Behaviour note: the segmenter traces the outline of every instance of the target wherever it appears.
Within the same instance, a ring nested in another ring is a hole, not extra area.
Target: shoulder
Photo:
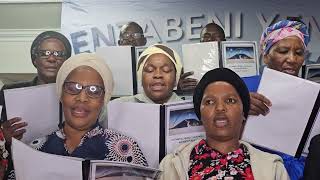
[[[118,161],[125,162],[147,166],[147,162],[138,144],[134,139],[119,132],[111,129],[106,129],[105,128],[104,133],[106,137],[106,145],[109,153],[107,155],[106,159],[113,161]]]
[[[248,149],[250,156],[250,162],[255,178],[257,175],[257,179],[262,179],[266,177],[274,177],[274,179],[289,179],[289,177],[284,165],[283,161],[281,157],[275,154],[264,152],[252,146],[248,143],[242,141],[241,143]]]
[[[137,144],[136,143],[133,138],[132,138],[117,131],[112,129],[106,129],[105,128],[104,133],[108,139],[112,142],[125,141],[129,142],[133,144]]]
[[[37,150],[38,150],[42,151],[41,150],[44,146],[45,144],[48,140],[48,136],[43,136],[45,137],[38,138],[32,141],[29,145],[31,147]]]
[[[168,103],[172,102],[176,102],[184,100],[174,92],[173,92],[169,100],[168,99]]]
[[[13,89],[17,88],[28,87],[33,86],[33,82],[31,81],[27,81],[25,82],[21,82],[9,84],[4,85],[2,89],[4,90],[7,89]]]
[[[314,148],[320,149],[320,134],[315,136],[311,139],[310,145],[310,149],[311,147]]]
[[[164,168],[166,165],[164,164],[171,164],[173,160],[174,162],[176,158],[179,158],[179,160],[188,161],[190,156],[191,152],[194,148],[200,141],[201,140],[196,140],[196,141],[185,143],[178,146],[174,151],[174,152],[167,154],[163,159],[160,164],[160,167]]]
[[[123,96],[125,97],[120,97],[113,100],[111,101],[114,102],[135,102],[135,97],[133,96]]]
[[[38,138],[34,140],[30,143],[29,142],[29,146],[37,150],[42,151],[43,151],[43,150],[48,142],[51,141],[56,138],[60,138],[60,139],[64,138],[60,131],[58,131],[60,130],[56,131],[50,134],[43,137]]]
[[[251,160],[253,158],[258,158],[262,160],[273,162],[280,161],[278,162],[283,162],[282,158],[279,156],[275,154],[273,154],[266,152],[260,150],[254,147],[248,143],[243,141],[241,143],[248,149],[250,156]]]

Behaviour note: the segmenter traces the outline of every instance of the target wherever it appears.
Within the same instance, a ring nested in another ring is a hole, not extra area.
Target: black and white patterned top
[[[147,166],[147,162],[144,156],[137,143],[131,138],[113,130],[108,129],[104,129],[97,123],[92,129],[83,136],[77,148],[73,152],[69,152],[65,146],[65,137],[63,129],[59,129],[59,130],[49,135],[42,138],[37,139],[30,143],[30,146],[40,151],[57,155],[77,157],[90,160],[102,160],[117,161],[131,163],[140,165]]]

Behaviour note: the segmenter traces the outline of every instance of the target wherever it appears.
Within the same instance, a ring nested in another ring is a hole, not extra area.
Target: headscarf
[[[59,40],[63,43],[65,48],[66,58],[67,59],[71,56],[71,52],[72,50],[71,45],[67,38],[62,34],[58,32],[52,31],[47,31],[43,32],[36,37],[33,42],[30,49],[32,64],[36,58],[37,51],[40,45],[43,41],[47,39],[54,38]]]
[[[112,73],[111,71],[103,59],[96,55],[92,53],[82,53],[71,57],[65,62],[64,62],[59,70],[57,75],[56,84],[57,94],[60,99],[62,95],[62,93],[63,85],[66,79],[71,72],[73,70],[81,66],[88,66],[96,70],[100,75],[103,80],[105,91],[104,99],[105,103],[109,102],[114,87],[114,83]]]
[[[261,52],[264,55],[268,54],[272,46],[277,42],[289,36],[296,36],[303,42],[305,49],[306,47],[310,41],[310,35],[309,37],[308,29],[306,25],[298,21],[282,20],[266,28],[266,29],[263,33],[260,40]]]
[[[166,55],[172,62],[174,64],[176,71],[176,83],[178,82],[181,74],[182,66],[181,60],[178,54],[172,49],[162,44],[157,44],[153,45],[144,50],[143,53],[139,56],[138,61],[137,70],[138,80],[141,81],[142,79],[142,74],[143,68],[146,62],[151,55],[158,54],[158,53]]]
[[[209,71],[205,74],[197,85],[195,89],[193,97],[194,109],[196,114],[199,119],[201,119],[201,114],[200,109],[201,103],[203,96],[205,90],[208,85],[217,81],[222,81],[226,82],[230,84],[234,87],[241,99],[243,105],[243,109],[244,117],[247,118],[248,116],[249,111],[250,107],[250,97],[248,89],[246,85],[243,81],[236,73],[231,70],[227,68],[217,68]]]

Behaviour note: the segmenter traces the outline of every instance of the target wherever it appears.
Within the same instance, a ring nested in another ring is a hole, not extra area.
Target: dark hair
[[[67,59],[71,56],[71,52],[72,50],[71,45],[68,39],[62,34],[58,32],[52,31],[45,31],[38,35],[34,40],[31,46],[30,52],[31,54],[31,59],[33,63],[37,56],[37,52],[40,45],[43,41],[47,39],[54,38],[60,40],[63,44],[65,48],[66,58]]]
[[[137,23],[132,21],[133,22],[128,22],[127,24],[123,25],[120,31],[120,39],[121,37],[121,36],[125,31],[128,27],[132,26],[137,28],[140,34],[141,32],[143,36],[143,30],[141,26]]]
[[[208,23],[207,25],[203,27],[200,33],[200,37],[201,36],[203,35],[203,31],[208,28],[211,27],[215,28],[222,36],[223,34],[224,42],[225,40],[225,33],[222,27],[217,24],[213,22],[212,23]]]

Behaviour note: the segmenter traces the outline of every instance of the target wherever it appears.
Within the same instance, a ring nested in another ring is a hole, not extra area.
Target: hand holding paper
[[[15,117],[13,118],[8,120],[2,123],[2,130],[3,132],[7,143],[11,144],[12,137],[13,137],[20,140],[21,138],[22,140],[23,135],[26,131],[25,127],[27,126],[27,123],[22,121],[23,120],[19,117]]]
[[[261,114],[265,116],[268,114],[270,109],[268,108],[272,105],[270,100],[268,98],[261,94],[253,92],[251,92],[250,95],[250,106],[249,115],[256,115],[256,116]]]

